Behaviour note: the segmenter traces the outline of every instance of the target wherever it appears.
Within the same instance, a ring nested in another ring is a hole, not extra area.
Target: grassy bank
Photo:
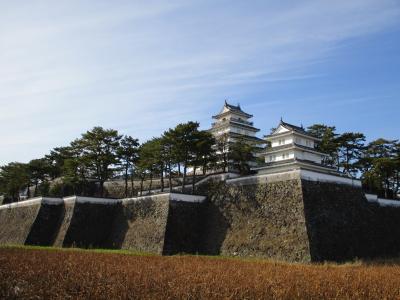
[[[81,298],[112,299],[116,298],[153,299],[198,298],[202,299],[217,298],[246,299],[263,298],[294,299],[298,298],[317,299],[324,298],[335,299],[339,298],[366,299],[400,299],[400,265],[390,261],[386,264],[364,263],[358,262],[353,264],[335,265],[330,264],[314,265],[288,264],[268,261],[188,256],[177,256],[167,257],[143,255],[125,251],[94,250],[59,250],[44,248],[22,248],[9,247],[0,249],[0,298]]]

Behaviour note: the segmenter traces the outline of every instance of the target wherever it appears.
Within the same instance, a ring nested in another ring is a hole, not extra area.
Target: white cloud
[[[248,84],[290,80],[302,80],[322,75],[308,72],[310,65],[327,59],[336,48],[348,40],[383,30],[397,23],[400,16],[400,6],[397,1],[374,0],[278,2],[255,1],[251,2],[213,1],[112,1],[49,1],[9,1],[0,3],[0,122],[8,125],[0,130],[0,164],[13,160],[26,160],[40,155],[58,143],[66,143],[81,132],[99,124],[108,127],[115,127],[142,138],[149,137],[180,121],[191,119],[208,120],[211,109],[222,94],[244,93]],[[26,143],[31,146],[30,150],[20,148]]]

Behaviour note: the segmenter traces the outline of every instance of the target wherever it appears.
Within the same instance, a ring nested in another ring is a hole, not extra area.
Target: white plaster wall
[[[267,154],[265,157],[265,161],[266,163],[271,162],[275,162],[280,161],[293,159],[295,157],[294,150],[284,150],[286,151],[279,152],[272,154]],[[285,153],[285,159],[283,156]]]
[[[292,159],[294,158],[294,151],[292,150],[285,150],[287,151],[280,152],[276,154],[276,161],[282,161]]]
[[[377,202],[378,200],[378,196],[374,194],[365,194],[366,198],[369,202]]]
[[[386,199],[378,198],[378,196],[374,194],[365,194],[366,199],[370,202],[379,204],[381,206],[386,207],[384,206],[395,207],[400,207],[400,201]]]
[[[321,155],[300,150],[295,149],[295,157],[299,159],[312,161],[319,164],[322,162],[322,158]]]
[[[206,200],[206,196],[193,195],[174,193],[168,193],[167,191],[167,193],[152,195],[130,198],[120,199],[119,202],[126,203],[128,203],[134,201],[138,201],[146,199],[154,199],[152,200],[163,199],[167,198],[171,201],[178,201],[194,203],[200,203],[205,201]]]
[[[293,137],[291,136],[288,136],[284,137],[277,137],[272,139],[271,141],[271,145],[272,147],[276,147],[293,143]],[[279,141],[281,141],[281,144],[279,144]]]
[[[236,127],[230,127],[230,131],[236,133],[249,136],[255,136],[255,132],[254,132],[244,129]]]
[[[308,170],[300,170],[300,174],[302,179],[311,181],[328,182],[332,182],[342,184],[346,184],[358,187],[362,188],[361,187],[362,185],[360,180],[346,177],[338,176],[327,174],[316,172]]]
[[[41,202],[52,205],[60,204],[64,201],[60,198],[41,197],[37,197],[31,199],[13,203],[2,205],[0,206],[0,210],[3,209],[9,209],[19,207],[23,207],[40,204]]]
[[[303,137],[297,137],[296,135],[295,139],[295,143],[300,145],[308,147],[315,148],[315,145],[314,140],[305,138]]]
[[[204,196],[191,195],[181,194],[171,193],[170,196],[170,200],[177,201],[189,202],[194,203],[200,203],[205,201],[206,197]]]
[[[241,177],[234,179],[228,179],[226,182],[230,184],[246,185],[251,184],[264,183],[280,181],[295,179],[300,176],[304,180],[320,182],[331,182],[333,183],[350,185],[361,188],[361,181],[356,179],[347,178],[347,177],[338,176],[306,170],[294,170],[292,171],[285,171],[272,174],[266,174]]]
[[[63,198],[64,202],[71,202],[82,203],[101,204],[114,204],[118,203],[119,200],[117,199],[97,198],[91,197],[71,196],[72,197],[65,197]]]
[[[396,207],[400,207],[400,201],[384,199],[378,198],[378,202],[380,206],[387,206]]]

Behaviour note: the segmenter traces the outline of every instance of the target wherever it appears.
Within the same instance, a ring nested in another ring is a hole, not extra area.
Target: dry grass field
[[[95,251],[90,251],[18,248],[0,248],[0,299],[116,299],[120,298],[143,299],[355,299],[400,299],[400,266],[394,262],[368,264],[362,263],[339,265],[311,265],[289,264],[257,260],[244,260],[224,258],[185,256],[166,257]]]

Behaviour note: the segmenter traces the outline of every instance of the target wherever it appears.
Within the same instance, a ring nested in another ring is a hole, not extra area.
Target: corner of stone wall
[[[8,208],[2,208],[0,211],[0,245],[24,245],[29,235],[39,212],[41,205],[40,201],[33,204],[21,206],[12,207]]]
[[[313,261],[347,261],[362,258],[369,259],[379,257],[397,256],[400,252],[400,229],[400,209],[382,208],[375,204],[368,203],[361,188],[355,186],[344,184],[302,180],[306,221],[310,245],[311,256]]]
[[[189,254],[195,254],[199,253],[200,243],[201,219],[204,217],[203,213],[204,203],[196,203],[173,200],[169,202],[169,207],[164,241],[163,252],[164,255],[180,254],[184,253]]]
[[[260,180],[256,182],[243,184],[236,180],[240,184],[232,184],[217,182],[202,187],[204,192],[208,197],[204,213],[206,217],[202,220],[200,244],[202,253],[215,255],[244,256],[264,257],[274,259],[297,262],[307,262],[311,260],[304,211],[303,197],[300,176],[285,178],[274,181]]]
[[[144,197],[141,199],[126,199],[120,204],[116,211],[111,233],[111,243],[113,248],[153,253],[158,254],[163,254],[166,227],[169,211],[169,195],[165,194],[151,197]]]

